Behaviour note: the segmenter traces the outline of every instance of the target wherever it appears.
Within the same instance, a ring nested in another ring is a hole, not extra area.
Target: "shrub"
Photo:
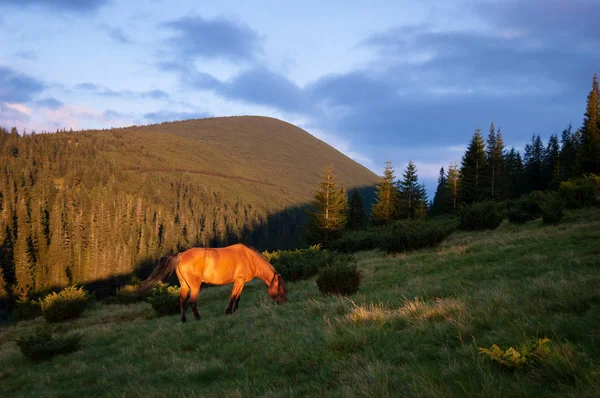
[[[117,290],[116,295],[120,304],[130,304],[138,302],[143,300],[143,296],[137,292],[138,286],[139,285],[130,284],[123,286]]]
[[[69,353],[80,349],[81,334],[77,333],[66,335],[57,333],[47,326],[43,326],[36,329],[34,333],[17,338],[16,342],[20,350],[24,356],[33,361],[47,360],[56,355]]]
[[[551,224],[555,225],[559,224],[562,218],[565,204],[561,197],[557,193],[547,194],[546,196],[541,204],[541,211],[544,224]]]
[[[385,234],[384,246],[388,253],[410,251],[417,250],[426,247],[434,246],[440,243],[452,233],[456,228],[456,224],[454,220],[427,221],[417,220],[409,221],[398,222],[390,226]]]
[[[534,361],[542,357],[549,349],[550,340],[547,338],[542,339],[537,339],[522,345],[516,349],[510,346],[507,350],[503,350],[495,344],[492,345],[490,349],[482,348],[478,348],[481,355],[490,359],[494,362],[510,370],[514,370],[522,367],[526,365],[532,365]]]
[[[600,203],[600,177],[592,174],[582,178],[572,179],[562,182],[559,187],[559,191],[560,195],[565,202],[567,207],[572,208],[579,208]]]
[[[325,250],[322,250],[318,244],[307,249],[287,250],[271,252],[264,252],[263,256],[273,265],[286,281],[295,281],[307,279],[317,274],[317,272],[331,262],[335,255]]]
[[[509,202],[507,215],[510,222],[513,223],[524,223],[528,221],[534,220],[542,216],[541,206],[545,199],[545,195],[540,191],[534,191],[526,195],[523,195],[519,198]]]
[[[359,251],[368,250],[384,247],[387,237],[387,230],[384,228],[372,228],[372,229],[360,231],[351,231],[347,232],[340,238],[330,244],[331,251],[332,250],[344,253],[351,253]]]
[[[151,292],[147,299],[151,304],[157,315],[161,316],[179,313],[180,309],[179,297],[180,293],[180,288],[175,286],[171,286],[165,283],[159,283]]]
[[[496,229],[504,219],[505,213],[502,205],[496,202],[490,201],[482,201],[461,209],[460,214],[460,228],[464,230],[477,230]]]
[[[32,300],[26,297],[20,297],[16,302],[14,307],[12,311],[12,318],[15,320],[24,320],[33,319],[41,315],[42,313],[39,301]]]
[[[40,301],[41,311],[48,322],[58,322],[79,317],[85,310],[88,304],[89,298],[88,293],[81,287],[69,286],[58,293],[54,292],[48,295]]]
[[[323,294],[332,295],[338,294],[343,295],[350,295],[355,293],[359,287],[361,279],[361,274],[357,269],[355,261],[353,257],[346,255],[339,255],[331,264],[320,270],[316,282],[319,289]]]

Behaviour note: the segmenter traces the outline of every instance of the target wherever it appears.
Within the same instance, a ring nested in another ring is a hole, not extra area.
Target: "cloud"
[[[130,44],[134,42],[132,38],[121,28],[117,27],[112,27],[104,24],[100,27],[105,31],[106,31],[109,37],[115,41],[122,44]]]
[[[52,97],[48,97],[37,101],[35,103],[39,106],[45,108],[53,109],[54,110],[59,108],[63,106],[65,104],[64,103]]]
[[[31,98],[45,89],[45,84],[35,78],[18,72],[8,67],[0,66],[0,102],[30,102]]]
[[[169,51],[173,51],[178,58],[187,60],[192,59],[225,59],[236,63],[255,60],[262,52],[261,40],[256,32],[246,25],[225,18],[205,19],[199,16],[189,16],[167,22],[162,25],[176,33],[167,40]]]
[[[30,119],[31,111],[25,104],[14,103],[0,102],[0,125],[6,128],[17,127],[20,131],[27,127]]]
[[[88,82],[84,82],[74,85],[75,89],[84,91],[91,94],[106,97],[129,98],[148,98],[157,100],[164,99],[169,99],[170,95],[165,91],[157,89],[146,91],[140,91],[122,90],[116,91],[104,86]]]
[[[109,3],[110,0],[0,0],[0,6],[4,5],[11,6],[15,8],[20,7],[39,6],[54,11],[69,11],[81,13],[93,12],[105,5]]]
[[[153,123],[158,123],[168,121],[172,121],[192,119],[199,119],[208,117],[212,116],[204,112],[181,112],[165,110],[158,111],[147,113],[143,115],[143,118]]]

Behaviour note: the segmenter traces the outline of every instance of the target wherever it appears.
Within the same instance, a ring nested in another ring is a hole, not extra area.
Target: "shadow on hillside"
[[[208,247],[222,247],[237,243],[242,243],[252,247],[259,251],[274,250],[294,249],[308,246],[304,237],[307,218],[308,203],[302,205],[290,207],[268,215],[266,220],[253,226],[246,226],[240,234],[228,233],[226,237],[220,239],[214,238]],[[114,295],[118,288],[130,282],[133,277],[137,277],[143,280],[148,277],[156,266],[159,258],[152,258],[135,265],[135,271],[131,273],[118,275],[81,284],[85,289],[94,294],[96,299],[101,300]],[[365,211],[369,211],[375,197],[375,187],[368,186],[359,188],[365,204]],[[12,296],[11,300],[0,303],[0,324],[7,322],[9,313],[16,299]],[[35,300],[55,291],[59,290],[63,287],[51,287],[37,292],[30,297]],[[178,285],[178,281],[174,273],[165,279],[165,282]],[[180,247],[177,251],[185,251],[190,247]],[[202,245],[197,243],[192,245],[198,247]],[[164,256],[173,253],[163,253]]]

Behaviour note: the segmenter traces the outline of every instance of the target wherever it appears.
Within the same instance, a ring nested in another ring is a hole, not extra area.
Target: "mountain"
[[[0,296],[3,289],[18,295],[74,283],[84,283],[126,275],[154,265],[159,256],[195,246],[221,246],[241,241],[261,249],[296,247],[302,243],[305,208],[327,164],[333,164],[340,183],[348,188],[372,188],[378,179],[375,174],[300,128],[273,118],[244,116],[194,120],[96,131],[62,132],[21,136],[14,131],[0,130]]]

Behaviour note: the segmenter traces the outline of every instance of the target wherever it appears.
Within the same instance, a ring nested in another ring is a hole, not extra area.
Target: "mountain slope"
[[[157,125],[105,130],[19,136],[0,129],[0,300],[4,289],[16,296],[74,283],[89,283],[100,280],[112,280],[117,274],[125,277],[146,267],[151,268],[161,256],[195,246],[222,246],[240,241],[261,249],[297,247],[303,240],[304,207],[311,198],[326,164],[333,163],[340,182],[347,187],[373,187],[377,177],[370,171],[301,129],[275,119],[260,117],[231,117],[168,123]]]

